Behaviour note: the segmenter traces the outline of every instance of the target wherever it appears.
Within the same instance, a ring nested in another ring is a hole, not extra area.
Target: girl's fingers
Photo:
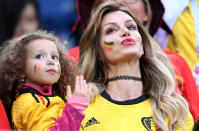
[[[72,93],[70,85],[67,85],[67,97],[72,97]]]
[[[86,80],[84,80],[84,88],[82,89],[87,90],[88,90],[88,86],[86,82]]]
[[[92,87],[93,89],[92,85],[89,85],[88,88],[88,92],[89,98],[90,98],[92,91]]]
[[[86,97],[90,98],[92,91],[92,87],[89,87],[87,83],[86,84],[86,79],[85,81],[83,75],[80,76],[77,76],[76,79],[74,92],[72,94],[71,92],[71,88],[70,91],[70,96],[79,96]]]
[[[79,89],[80,83],[80,77],[78,75],[76,78],[75,87],[74,91],[75,89],[75,91]]]
[[[83,86],[85,86],[84,83],[84,79],[82,75],[80,77],[80,91],[83,91],[85,87]]]

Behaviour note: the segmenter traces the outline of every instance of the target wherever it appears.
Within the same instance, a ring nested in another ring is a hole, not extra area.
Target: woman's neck
[[[142,82],[138,81],[126,80],[119,80],[121,81],[116,81],[109,83],[108,84],[105,90],[111,97],[113,99],[119,101],[123,101],[137,98],[141,96],[142,94],[143,96],[143,86]]]
[[[116,100],[121,101],[132,99],[134,99],[142,95],[143,95],[143,85],[142,81],[137,81],[132,79],[128,80],[130,79],[126,80],[115,80],[107,83],[106,92],[110,95],[112,99]],[[139,61],[136,63],[123,63],[115,65],[110,65],[111,72],[108,72],[108,78],[114,77],[122,75],[130,75],[135,77],[139,77],[141,78],[140,68]]]
[[[108,73],[108,78],[109,78],[121,75],[132,75],[137,77],[141,77],[140,68],[139,61],[135,62],[127,62],[123,63],[125,62],[115,64],[113,65],[109,65],[110,69],[110,71]]]

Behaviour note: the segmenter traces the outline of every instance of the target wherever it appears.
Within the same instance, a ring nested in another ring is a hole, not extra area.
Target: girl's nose
[[[50,58],[48,58],[47,63],[47,65],[54,65],[55,64],[54,61]]]

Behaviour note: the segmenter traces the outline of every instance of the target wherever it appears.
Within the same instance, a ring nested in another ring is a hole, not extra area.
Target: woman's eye
[[[137,27],[133,25],[131,25],[127,27],[129,30],[137,30]]]
[[[108,35],[116,31],[118,31],[114,28],[109,28],[106,32],[105,34]]]
[[[59,59],[58,56],[52,56],[52,59],[56,61]]]
[[[35,56],[37,57],[35,58],[39,59],[43,59],[45,57],[43,55],[39,54]]]

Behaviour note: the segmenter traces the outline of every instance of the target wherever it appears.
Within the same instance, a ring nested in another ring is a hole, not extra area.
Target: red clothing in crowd
[[[0,120],[1,118],[0,123],[0,130],[10,130],[10,127],[7,116],[2,103],[0,99]]]

